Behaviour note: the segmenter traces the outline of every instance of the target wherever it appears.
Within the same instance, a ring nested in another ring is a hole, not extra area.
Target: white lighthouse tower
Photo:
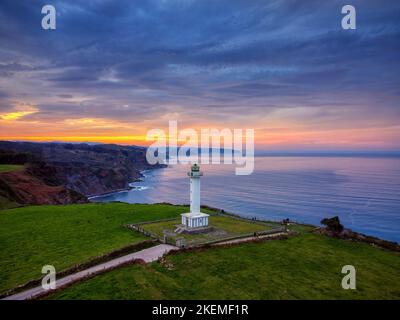
[[[200,171],[200,167],[196,164],[191,167],[191,171],[187,173],[190,178],[190,213],[185,213],[181,215],[182,219],[182,225],[187,229],[202,228],[208,226],[208,219],[209,215],[204,213],[200,213],[200,177],[204,174]]]

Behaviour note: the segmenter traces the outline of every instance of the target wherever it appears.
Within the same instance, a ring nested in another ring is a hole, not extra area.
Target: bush
[[[341,224],[338,216],[337,216],[330,218],[326,218],[321,221],[321,224],[325,225],[327,230],[329,231],[336,232],[342,232],[344,228],[342,224]]]

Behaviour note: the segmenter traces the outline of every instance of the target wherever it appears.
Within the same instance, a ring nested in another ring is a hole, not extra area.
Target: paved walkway
[[[179,248],[169,245],[165,244],[162,244],[146,249],[124,256],[109,261],[102,264],[97,265],[90,268],[65,277],[57,280],[57,287],[63,287],[73,283],[86,277],[96,273],[102,271],[108,270],[135,259],[141,259],[148,263],[155,261],[166,253],[172,250],[176,250]],[[14,295],[8,296],[2,300],[25,300],[40,297],[48,292],[40,286],[37,287],[33,288]]]

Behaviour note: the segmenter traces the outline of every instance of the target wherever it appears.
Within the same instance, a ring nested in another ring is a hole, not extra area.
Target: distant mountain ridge
[[[0,141],[0,163],[20,163],[26,161],[27,165],[23,172],[25,179],[29,176],[36,181],[41,181],[44,185],[52,187],[62,187],[74,192],[75,200],[79,198],[75,193],[80,194],[86,197],[128,188],[130,183],[140,178],[142,170],[161,167],[161,165],[149,165],[146,160],[146,148],[140,147],[122,146],[109,144],[99,145],[60,143],[41,143]],[[14,184],[22,178],[21,173],[11,173],[3,174],[7,178],[0,187],[0,193],[4,193],[5,185],[9,183]],[[66,203],[75,201],[66,199]]]

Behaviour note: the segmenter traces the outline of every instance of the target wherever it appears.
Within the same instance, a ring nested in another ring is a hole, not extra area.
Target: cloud
[[[394,0],[381,5],[375,1],[355,0],[351,3],[357,8],[357,30],[345,31],[340,26],[342,1],[256,0],[185,1],[181,0],[117,1],[101,0],[81,1],[52,1],[57,10],[57,30],[49,32],[40,29],[40,8],[46,1],[17,1],[5,0],[0,3],[2,27],[0,34],[0,110],[12,109],[13,102],[18,101],[34,104],[38,112],[23,116],[26,121],[63,121],[67,119],[100,119],[142,125],[173,114],[190,123],[215,123],[217,118],[225,125],[237,125],[245,113],[248,126],[262,126],[262,121],[280,123],[290,120],[291,124],[306,125],[323,130],[339,125],[348,127],[391,126],[399,119],[400,62],[398,58],[400,29],[399,21],[400,3]]]
[[[0,118],[1,120],[10,121],[15,121],[32,114],[36,113],[38,110],[34,106],[23,103],[19,104],[17,104],[12,106],[12,111],[8,110],[8,112],[0,113]]]

